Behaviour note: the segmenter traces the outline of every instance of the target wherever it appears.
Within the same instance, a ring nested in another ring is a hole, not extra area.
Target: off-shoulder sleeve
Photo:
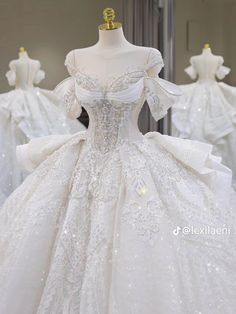
[[[158,75],[160,71],[164,65],[162,57],[158,50],[154,50],[152,58],[153,58],[152,62],[152,66],[155,66],[156,72],[154,77],[147,76],[144,83],[145,87],[145,95],[153,118],[157,121],[162,118],[166,115],[168,109],[173,105],[178,95],[179,97],[182,93],[181,89],[176,85],[172,83],[160,78]]]
[[[11,62],[9,65],[10,70],[6,73],[6,77],[10,86],[15,86],[16,82],[16,74],[12,64]]]
[[[189,77],[194,80],[197,78],[197,72],[194,66],[192,59],[190,59],[190,64],[192,64],[188,67],[184,69],[184,70]]]
[[[229,74],[231,70],[231,69],[223,65],[224,61],[223,57],[220,57],[219,66],[219,67],[216,72],[216,77],[221,80],[225,78],[225,76]]]
[[[82,108],[79,100],[76,94],[76,82],[75,73],[74,56],[73,51],[66,56],[65,65],[67,68],[70,75],[71,76],[67,78],[57,85],[54,91],[59,98],[63,101],[66,107],[66,111],[69,118],[74,119],[78,118],[82,112]]]

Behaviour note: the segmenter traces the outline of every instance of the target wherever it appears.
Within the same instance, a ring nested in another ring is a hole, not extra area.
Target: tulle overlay
[[[101,313],[127,313],[131,308],[136,313],[169,313],[214,313],[234,313],[226,310],[228,304],[232,305],[234,301],[235,283],[235,275],[233,261],[235,261],[234,236],[235,219],[232,208],[235,204],[235,196],[229,197],[219,189],[223,188],[230,193],[230,172],[211,156],[209,146],[194,142],[163,136],[158,133],[149,133],[141,141],[124,143],[116,149],[104,155],[92,149],[84,131],[73,136],[49,137],[40,141],[42,154],[39,160],[34,160],[40,139],[18,150],[18,154],[22,163],[29,167],[29,160],[22,158],[23,154],[31,159],[30,164],[37,168],[13,194],[6,202],[0,218],[1,259],[0,290],[0,313],[17,313],[19,307],[22,313],[84,313],[88,314]],[[192,227],[197,228],[230,228],[229,234],[222,235],[216,234],[174,234],[175,228]],[[14,302],[9,303],[8,291],[15,294]],[[223,177],[225,184],[216,186]],[[212,192],[212,185],[216,190],[216,194]],[[217,191],[221,197],[216,199]],[[178,153],[181,146],[182,154]]]

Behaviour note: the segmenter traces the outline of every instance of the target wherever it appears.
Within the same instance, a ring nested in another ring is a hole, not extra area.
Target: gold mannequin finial
[[[123,26],[122,25],[122,24],[118,22],[114,22],[115,17],[115,13],[114,9],[110,8],[107,8],[103,10],[103,17],[106,23],[99,25],[99,29],[102,30],[112,30],[117,29]]]
[[[26,51],[24,47],[20,47],[19,50],[20,53],[22,53]]]
[[[210,48],[210,46],[207,42],[204,46],[204,49],[206,49]]]

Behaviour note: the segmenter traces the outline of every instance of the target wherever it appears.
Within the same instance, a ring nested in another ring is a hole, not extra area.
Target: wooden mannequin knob
[[[207,42],[204,46],[205,50],[206,49],[210,48],[210,46]]]

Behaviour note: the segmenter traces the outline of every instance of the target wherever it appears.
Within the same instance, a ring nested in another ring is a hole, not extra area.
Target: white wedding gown
[[[223,83],[216,82],[216,78],[223,79],[231,70],[223,65],[223,58],[212,54],[208,55],[201,55],[190,58],[191,66],[185,69],[186,73],[193,79],[198,78],[197,82],[181,86],[183,94],[172,108],[172,118],[173,128],[172,135],[178,137],[202,141],[213,145],[213,153],[222,157],[222,162],[232,170],[233,174],[233,182],[236,189],[236,88]]]
[[[67,134],[77,132],[85,129],[82,124],[76,121],[69,120],[66,116],[65,110],[63,110],[61,102],[52,91],[34,87],[34,84],[38,84],[45,76],[44,72],[40,69],[40,65],[39,61],[27,58],[23,63],[21,60],[15,60],[10,63],[10,70],[6,74],[9,84],[16,87],[15,90],[0,95],[0,187],[0,206],[3,202],[18,185],[22,183],[27,174],[27,171],[22,171],[17,163],[15,153],[16,145],[25,144],[32,138],[54,134]]]
[[[113,78],[107,86],[75,68],[71,52],[67,58],[67,65],[71,76],[57,87],[56,91],[64,96],[69,114],[76,116],[83,105],[89,114],[90,124],[87,131],[72,135],[54,136],[33,140],[17,149],[18,158],[28,170],[35,170],[8,199],[0,212],[0,314],[7,314],[167,314],[233,314],[236,310],[236,289],[235,222],[236,198],[230,187],[231,171],[219,163],[219,159],[211,154],[211,145],[166,136],[155,132],[142,135],[137,128],[137,120],[141,108],[146,98],[156,121],[163,117],[179,91],[178,87],[159,78],[150,78],[147,71],[155,65],[162,67],[162,58],[158,51],[151,47],[149,62],[136,70],[126,72],[118,78]],[[175,229],[193,226],[195,228],[214,228],[231,227],[231,232],[226,235],[212,234],[176,234]]]

